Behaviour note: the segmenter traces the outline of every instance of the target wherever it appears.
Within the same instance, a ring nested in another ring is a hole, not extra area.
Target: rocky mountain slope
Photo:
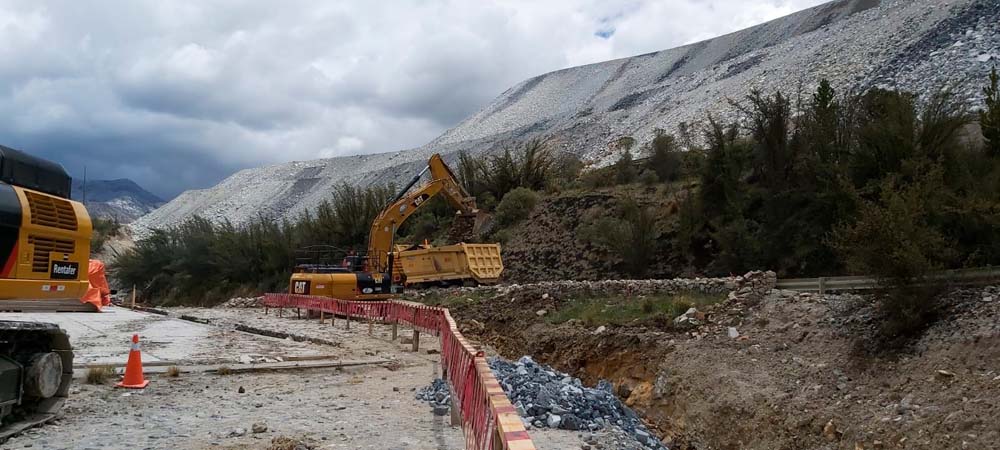
[[[487,152],[501,142],[545,136],[562,149],[582,156],[591,163],[604,164],[617,156],[609,144],[622,136],[633,136],[640,142],[647,141],[657,127],[674,131],[680,123],[699,124],[710,112],[727,121],[727,101],[740,98],[751,88],[791,91],[812,89],[821,77],[829,79],[837,89],[858,91],[873,87],[896,87],[925,94],[946,86],[964,98],[979,99],[985,74],[1000,61],[1000,3],[996,0],[838,0],[717,38],[654,53],[561,70],[531,78],[507,90],[487,106],[423,147],[390,153],[295,162],[241,171],[212,188],[187,192],[135,223],[137,231],[174,225],[193,215],[239,223],[263,215],[292,218],[326,198],[336,183],[404,182],[432,152],[440,152],[453,161],[458,151]]]
[[[85,194],[87,209],[91,216],[107,219],[116,219],[123,223],[128,223],[154,210],[165,203],[162,199],[147,191],[130,179],[117,179],[113,180],[88,180],[85,187],[82,180],[74,180],[72,190],[72,198],[82,202]]]

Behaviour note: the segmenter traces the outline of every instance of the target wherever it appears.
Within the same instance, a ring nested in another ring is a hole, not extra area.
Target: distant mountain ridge
[[[240,224],[261,215],[292,219],[328,197],[337,183],[405,182],[436,151],[453,163],[459,150],[481,155],[508,141],[544,137],[561,151],[573,152],[592,164],[607,164],[619,156],[611,142],[627,135],[647,143],[656,129],[677,130],[681,123],[699,124],[710,114],[725,123],[736,119],[729,100],[743,98],[753,87],[769,93],[779,89],[793,96],[798,87],[808,92],[824,77],[840,92],[857,92],[874,87],[897,88],[925,95],[949,85],[960,98],[976,101],[982,98],[981,87],[991,66],[1000,63],[1000,0],[838,0],[807,9],[769,22],[712,39],[654,53],[564,69],[530,78],[508,89],[488,105],[426,145],[411,150],[280,164],[240,171],[211,188],[187,192],[135,222],[135,231],[174,226],[193,216]]]
[[[73,179],[72,198],[78,201],[84,201],[85,195],[85,204],[91,216],[106,219],[116,219],[122,223],[129,223],[164,204],[164,200],[146,190],[130,179],[100,180],[87,180],[85,186],[83,180]]]

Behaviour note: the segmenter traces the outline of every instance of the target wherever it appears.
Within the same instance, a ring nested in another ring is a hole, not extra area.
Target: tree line
[[[206,305],[222,302],[234,295],[286,291],[289,277],[304,247],[322,244],[337,249],[334,256],[341,256],[351,251],[363,252],[372,221],[392,196],[393,186],[358,187],[345,184],[335,187],[332,197],[311,211],[306,211],[297,221],[277,220],[262,215],[244,225],[236,226],[229,222],[216,223],[200,217],[194,217],[175,227],[154,230],[117,258],[110,270],[122,286],[137,286],[144,297],[161,304],[183,304]]]

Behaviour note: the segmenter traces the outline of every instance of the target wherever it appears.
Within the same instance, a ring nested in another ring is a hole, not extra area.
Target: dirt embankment
[[[627,198],[633,199],[643,206],[656,210],[658,219],[654,238],[659,242],[668,242],[676,226],[677,196],[679,185],[646,186],[621,186],[584,192],[565,192],[546,197],[533,209],[529,219],[510,229],[510,239],[503,246],[503,258],[505,265],[504,279],[508,281],[525,282],[560,280],[597,280],[629,277],[620,258],[608,250],[588,242],[580,236],[580,227],[603,217],[614,217],[621,202]],[[670,277],[682,272],[679,262],[671,258],[671,252],[657,252],[650,262],[648,276],[660,278]]]
[[[1000,434],[1000,287],[955,291],[946,297],[940,319],[904,351],[879,355],[868,351],[878,323],[870,300],[859,296],[824,296],[773,291],[758,302],[731,300],[704,309],[706,316],[698,326],[681,329],[671,321],[599,328],[576,322],[553,324],[539,310],[553,311],[573,300],[552,293],[524,290],[519,294],[466,299],[468,292],[455,292],[449,306],[467,333],[495,347],[500,354],[512,358],[526,354],[594,384],[600,379],[612,380],[620,396],[661,432],[666,443],[677,449],[755,449],[994,448]]]

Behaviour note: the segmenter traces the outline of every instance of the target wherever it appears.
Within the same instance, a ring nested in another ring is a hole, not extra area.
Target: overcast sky
[[[397,150],[422,145],[524,78],[562,68],[665,49],[727,33],[823,2],[819,0],[598,0],[492,1],[478,0],[306,1],[206,1],[202,0],[40,1],[0,1],[0,143],[59,161],[77,178],[87,165],[89,178],[130,178],[157,194],[169,198],[186,189],[209,187],[239,169],[286,161]]]

